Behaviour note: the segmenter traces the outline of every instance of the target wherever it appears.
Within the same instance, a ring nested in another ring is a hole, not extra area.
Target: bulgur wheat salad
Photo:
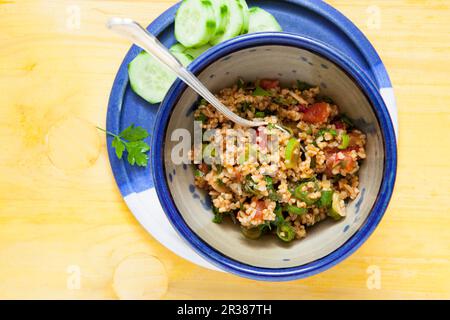
[[[289,242],[306,237],[308,228],[329,217],[335,221],[345,217],[346,202],[355,199],[359,193],[358,187],[359,181],[358,173],[361,161],[366,158],[365,148],[366,140],[365,134],[356,128],[345,114],[340,114],[338,106],[329,98],[320,94],[320,88],[300,81],[287,88],[281,87],[279,80],[262,79],[248,84],[239,78],[237,85],[221,90],[217,96],[223,104],[242,117],[252,120],[260,118],[270,124],[256,129],[256,142],[244,134],[239,137],[241,143],[231,148],[227,147],[227,155],[231,152],[235,161],[230,161],[229,157],[212,150],[213,160],[208,164],[204,162],[195,165],[195,185],[208,193],[212,200],[214,216],[213,222],[220,224],[225,217],[230,217],[235,224],[239,224],[244,235],[251,239],[257,239],[266,233],[273,234],[285,242]],[[200,121],[203,130],[215,129],[216,134],[225,136],[230,129],[246,132],[253,129],[239,127],[225,117],[203,99],[195,112],[195,120]],[[274,144],[277,150],[270,150]]]

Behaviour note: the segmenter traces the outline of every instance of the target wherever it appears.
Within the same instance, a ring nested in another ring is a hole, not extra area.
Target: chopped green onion
[[[273,185],[273,181],[271,177],[269,176],[265,176],[266,186],[267,189],[269,193],[269,199],[273,201],[278,201],[279,199],[279,197]]]
[[[291,169],[295,168],[297,167],[300,156],[300,142],[295,138],[291,138],[288,142],[288,143],[285,150],[285,162],[286,168]]]
[[[271,94],[267,91],[258,86],[257,86],[253,93],[253,96],[271,96]]]
[[[301,215],[305,214],[307,211],[307,209],[305,208],[301,208],[296,206],[288,205],[287,205],[286,209],[290,214]]]
[[[280,239],[285,242],[291,242],[295,237],[295,231],[293,227],[288,223],[285,222],[279,225],[278,225],[276,233],[279,238]]]
[[[245,163],[250,160],[250,145],[246,143],[244,153],[241,153],[238,159],[238,163],[241,165]],[[252,151],[254,150],[253,148]]]
[[[318,191],[320,186],[316,183],[312,184],[314,185],[311,191],[307,189],[311,188],[307,185],[311,182],[304,182],[295,188],[294,193],[293,192],[294,197],[304,202],[308,205],[312,205],[318,201],[318,199],[311,199],[309,196],[310,193],[314,193]],[[302,189],[306,188],[306,190],[305,191]]]
[[[259,239],[260,238],[262,234],[262,231],[259,227],[253,228],[248,229],[250,228],[241,227],[241,231],[246,238],[253,240]]]
[[[348,148],[350,140],[350,138],[348,134],[343,134],[342,136],[342,140],[341,145],[338,146],[338,149],[343,150]]]
[[[297,104],[298,102],[294,99],[290,97],[288,98],[278,97],[276,97],[272,99],[273,102],[280,105],[287,106],[291,106]]]
[[[333,192],[332,190],[323,190],[321,196],[321,197],[319,200],[319,206],[325,208],[330,208],[332,204],[332,200]]]
[[[282,208],[279,203],[277,203],[275,208],[274,213],[276,217],[274,221],[271,223],[275,226],[277,226],[283,223],[284,223],[284,218],[282,212]]]
[[[257,189],[256,191],[256,185],[251,176],[252,175],[247,175],[245,179],[245,181],[243,185],[244,192],[254,195],[256,195],[259,193]]]

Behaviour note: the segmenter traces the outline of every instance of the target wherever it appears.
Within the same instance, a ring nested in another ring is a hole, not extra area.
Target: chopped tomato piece
[[[254,218],[257,220],[262,220],[263,218],[263,210],[267,208],[265,201],[261,200],[257,200],[259,201],[256,201],[256,213]]]
[[[202,163],[199,165],[199,169],[202,173],[207,174],[209,171],[208,165],[204,163]]]
[[[266,90],[273,89],[279,87],[280,83],[280,81],[279,80],[263,79],[261,80],[260,81],[260,87]]]
[[[240,182],[241,180],[242,182],[242,175],[240,171],[236,169],[235,172],[235,176],[236,180]]]
[[[344,175],[352,172],[356,167],[357,163],[351,155],[351,150],[344,150],[344,151],[333,149],[329,149],[325,151],[326,157],[326,173],[329,177],[334,174],[332,172],[334,168],[339,167],[339,173],[344,174]]]
[[[321,123],[325,123],[330,115],[331,111],[331,109],[328,103],[321,102],[319,103],[314,104],[307,110],[306,110],[303,116],[303,121],[310,123],[318,124]]]

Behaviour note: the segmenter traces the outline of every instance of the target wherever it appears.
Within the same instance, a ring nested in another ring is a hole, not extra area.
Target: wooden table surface
[[[262,283],[203,269],[176,256],[146,233],[126,207],[115,184],[108,161],[104,137],[94,129],[95,125],[104,126],[108,97],[115,74],[130,44],[105,31],[104,22],[110,16],[130,16],[146,25],[176,1],[170,0],[0,0],[0,179],[0,298],[81,298],[94,299],[136,298],[189,299],[204,298],[259,299],[280,298],[312,299],[333,298],[450,298],[450,62],[450,2],[445,0],[333,0],[329,2],[351,19],[371,40],[387,66],[395,88],[399,111],[399,170],[394,196],[383,221],[367,242],[352,256],[332,269],[307,279],[285,283]]]

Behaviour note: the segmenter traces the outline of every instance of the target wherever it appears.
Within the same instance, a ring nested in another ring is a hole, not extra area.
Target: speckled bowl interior
[[[333,63],[315,53],[300,48],[274,45],[267,45],[234,52],[209,65],[199,74],[199,78],[214,92],[234,84],[239,76],[248,81],[265,78],[278,78],[287,86],[298,80],[320,85],[322,93],[331,97],[343,111],[354,120],[357,126],[367,134],[367,158],[360,169],[360,194],[357,199],[349,203],[346,218],[338,222],[328,220],[308,229],[308,235],[305,239],[288,244],[283,243],[273,236],[266,236],[256,241],[246,239],[241,233],[239,227],[230,222],[219,225],[212,223],[213,214],[206,194],[193,186],[194,177],[192,167],[185,165],[175,165],[171,160],[171,150],[179,141],[171,141],[171,132],[181,127],[193,132],[193,117],[192,108],[198,97],[191,89],[185,90],[174,107],[169,121],[164,144],[164,154],[165,174],[172,198],[181,216],[192,231],[213,248],[228,257],[242,263],[257,267],[274,268],[285,268],[303,265],[321,258],[336,250],[358,231],[370,213],[378,194],[383,177],[384,163],[384,144],[378,121],[370,103],[361,89],[346,73]]]

